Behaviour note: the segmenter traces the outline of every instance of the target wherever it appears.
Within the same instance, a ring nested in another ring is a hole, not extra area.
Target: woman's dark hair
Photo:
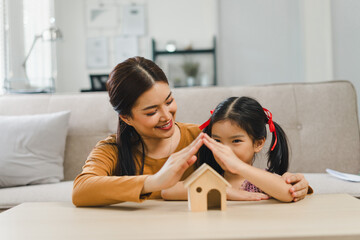
[[[114,175],[120,176],[127,175],[135,175],[136,173],[135,159],[132,153],[132,148],[140,143],[143,152],[139,174],[143,174],[143,172],[145,157],[144,144],[140,136],[133,127],[128,125],[123,121],[121,120],[120,115],[125,116],[132,116],[131,110],[138,98],[140,96],[149,89],[157,82],[169,83],[163,71],[152,61],[141,57],[133,57],[135,58],[130,58],[116,66],[112,71],[106,84],[107,90],[110,98],[110,102],[115,110],[119,115],[119,120],[116,138],[116,144],[118,151],[118,159],[115,170]]]
[[[230,97],[219,104],[215,109],[210,119],[210,123],[203,131],[211,137],[211,130],[214,123],[224,120],[229,120],[231,121],[246,131],[253,141],[261,140],[267,137],[266,125],[269,120],[262,107],[256,100],[248,97]],[[274,145],[275,139],[275,133],[272,134],[272,140],[271,145],[268,151],[268,158],[267,167],[269,172],[276,173],[281,175],[287,171],[289,163],[289,152],[286,134],[283,130],[277,123],[273,122],[274,124],[277,138],[277,142],[273,150],[270,149]],[[206,146],[202,146],[199,152],[199,164],[206,163],[213,167],[218,172],[223,175],[224,171],[216,161],[211,151]]]

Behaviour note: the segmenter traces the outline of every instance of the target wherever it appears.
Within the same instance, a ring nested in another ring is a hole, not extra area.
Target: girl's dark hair
[[[144,144],[140,136],[133,127],[128,125],[123,121],[121,120],[120,115],[125,116],[132,116],[132,108],[139,97],[153,86],[157,82],[169,83],[163,71],[152,61],[141,57],[133,57],[135,58],[130,58],[116,66],[112,71],[106,84],[107,90],[110,98],[110,102],[115,110],[119,115],[119,120],[116,138],[116,144],[118,151],[118,158],[114,174],[118,176],[129,175],[135,175],[136,173],[135,159],[132,153],[132,148],[136,145],[141,144],[143,156],[142,156],[139,174],[143,174],[143,172],[145,157]]]
[[[255,143],[256,140],[266,139],[267,135],[266,126],[269,120],[262,107],[256,100],[248,97],[230,97],[219,104],[215,109],[210,119],[210,123],[203,131],[211,137],[211,130],[214,123],[224,120],[229,120],[236,124],[244,130],[245,130]],[[277,143],[271,152],[271,148],[275,141],[275,135],[273,132],[271,145],[268,151],[268,158],[267,167],[269,172],[276,173],[281,175],[287,171],[289,163],[289,152],[286,134],[283,130],[277,123],[273,122],[274,124],[277,137]],[[218,172],[223,175],[224,171],[215,160],[213,154],[206,146],[202,146],[199,152],[199,164],[206,163],[213,167]]]

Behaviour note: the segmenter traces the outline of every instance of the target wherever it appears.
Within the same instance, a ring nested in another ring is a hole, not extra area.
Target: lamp
[[[62,39],[62,34],[59,28],[55,27],[51,27],[47,29],[46,29],[40,34],[35,36],[31,46],[22,64],[22,66],[24,69],[26,79],[29,79],[27,74],[26,65],[27,62],[31,54],[34,47],[39,39],[40,39],[43,41],[56,41]]]

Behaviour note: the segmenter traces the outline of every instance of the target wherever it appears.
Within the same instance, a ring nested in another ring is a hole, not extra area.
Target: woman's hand
[[[187,190],[184,186],[183,181],[180,181],[170,188],[161,190],[161,197],[165,200],[187,200],[187,195],[188,191]]]
[[[200,133],[198,137],[189,145],[180,151],[175,153],[171,155],[160,170],[156,174],[148,176],[145,181],[141,194],[143,194],[169,188],[175,185],[179,181],[186,170],[189,167],[197,160],[196,154],[203,143],[204,134]]]
[[[238,168],[243,164],[244,164],[234,153],[231,149],[231,148],[214,140],[206,134],[205,135],[204,140],[204,144],[211,150],[213,154],[215,159],[224,171],[231,172],[229,173],[235,174],[239,174],[239,170]]]
[[[287,172],[282,175],[282,177],[286,183],[294,185],[289,190],[293,198],[294,198],[294,202],[304,199],[308,192],[308,186],[309,188],[308,182],[303,175],[298,173],[296,174],[295,174]]]
[[[252,192],[248,192],[244,190],[238,189],[236,189],[232,187],[227,187],[226,191],[227,195],[227,200],[242,201],[255,201],[266,200],[270,198],[269,196],[263,193]]]

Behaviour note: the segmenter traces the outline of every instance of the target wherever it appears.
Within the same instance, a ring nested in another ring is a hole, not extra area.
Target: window
[[[54,51],[55,53],[55,44],[51,41],[43,41],[42,33],[54,25],[54,0],[0,0],[0,56],[0,87],[14,90],[35,89],[45,89],[53,87],[53,79],[56,73]]]

